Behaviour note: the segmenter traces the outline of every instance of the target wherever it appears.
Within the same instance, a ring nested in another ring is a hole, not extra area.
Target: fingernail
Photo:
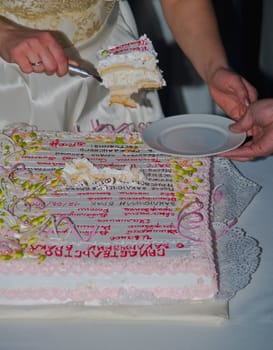
[[[246,97],[245,100],[245,105],[248,106],[250,105],[250,101],[248,97]]]

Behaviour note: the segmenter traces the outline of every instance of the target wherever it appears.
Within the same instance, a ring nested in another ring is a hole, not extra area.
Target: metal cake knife
[[[69,72],[73,74],[77,74],[82,76],[85,77],[94,77],[97,81],[102,82],[102,80],[98,72],[95,68],[90,66],[88,69],[83,68],[75,65],[69,64],[68,67]]]

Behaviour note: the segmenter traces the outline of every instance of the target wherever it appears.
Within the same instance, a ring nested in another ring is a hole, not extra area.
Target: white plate
[[[143,130],[142,137],[143,141],[151,148],[162,153],[181,155],[185,157],[197,157],[211,156],[237,148],[246,140],[246,133],[232,133],[229,129],[229,125],[235,122],[230,119],[219,115],[201,114],[184,114],[165,118],[155,122]]]

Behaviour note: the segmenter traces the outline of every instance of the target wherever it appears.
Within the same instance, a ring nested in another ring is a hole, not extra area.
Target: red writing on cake
[[[112,242],[113,241],[120,240],[124,241],[129,240],[133,240],[137,241],[141,240],[145,241],[146,240],[152,240],[152,237],[146,234],[144,235],[128,235],[124,236],[126,235],[120,236],[114,236],[110,238]]]
[[[100,258],[105,259],[112,258],[155,257],[165,256],[166,250],[170,248],[169,244],[156,244],[150,243],[152,244],[128,245],[118,245],[108,246],[90,245],[85,248],[79,248],[73,244],[60,246],[56,245],[39,244],[30,246],[34,255],[42,254],[48,257],[65,258],[93,258],[98,259]]]
[[[55,139],[50,142],[50,146],[54,148],[63,147],[75,148],[76,147],[81,147],[87,144],[83,141],[74,141],[68,142],[60,141],[59,139]]]
[[[160,233],[177,234],[177,229],[174,223],[167,224],[163,224],[157,223],[156,224],[142,225],[129,225],[128,228],[127,232],[128,234],[133,233]]]
[[[154,207],[150,207],[152,208],[124,208],[124,214],[125,216],[134,215],[148,215],[168,217],[173,216],[175,215],[171,209],[167,207],[160,208]]]

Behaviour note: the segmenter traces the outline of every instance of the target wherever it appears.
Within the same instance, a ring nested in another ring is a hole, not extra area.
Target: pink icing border
[[[65,260],[65,271],[69,273],[81,274],[85,273],[89,273],[93,275],[107,274],[117,272],[122,272],[125,270],[131,273],[149,275],[154,273],[157,274],[181,274],[189,271],[202,276],[211,276],[214,265],[212,255],[211,258],[205,261],[200,258],[193,257],[187,258],[171,258],[157,259],[153,260],[153,264],[146,264],[152,260],[146,259],[141,259],[141,261],[115,261],[114,265],[112,261],[89,262],[70,260],[71,261]],[[63,275],[64,271],[64,265],[57,261],[45,261],[41,264],[35,263],[32,261],[8,261],[6,262],[0,261],[0,267],[4,269],[3,273],[8,274],[20,274],[25,271],[30,274],[36,274],[34,275],[44,274],[49,276],[53,274],[58,274]]]
[[[6,298],[12,300],[20,299],[21,300],[33,299],[35,302],[45,298],[49,303],[54,300],[58,301],[79,303],[96,301],[100,300],[105,301],[110,304],[122,303],[122,299],[133,297],[132,303],[136,302],[138,298],[141,299],[141,297],[148,293],[150,300],[163,298],[175,300],[184,300],[188,299],[197,300],[211,297],[217,292],[217,285],[215,283],[209,286],[200,285],[200,284],[190,288],[186,287],[182,289],[166,288],[144,288],[140,289],[130,288],[126,289],[122,288],[117,289],[113,288],[107,288],[98,290],[89,288],[65,289],[58,288],[38,289],[19,289],[11,290],[3,288],[0,291],[0,297]]]

